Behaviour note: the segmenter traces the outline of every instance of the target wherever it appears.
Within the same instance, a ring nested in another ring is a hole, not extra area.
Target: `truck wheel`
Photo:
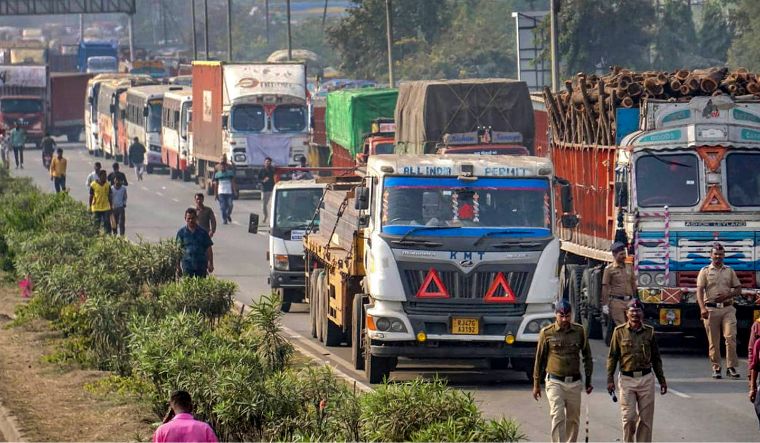
[[[322,307],[322,318],[323,324],[322,329],[323,341],[326,346],[339,346],[342,342],[343,336],[341,328],[334,324],[329,318],[329,312],[330,286],[327,278],[323,278],[322,295],[323,302]]]
[[[523,371],[527,377],[531,381],[533,381],[534,360],[529,358],[512,358],[512,368],[517,371]]]
[[[312,337],[317,339],[317,322],[316,320],[318,295],[317,294],[317,286],[321,269],[315,269],[310,273],[308,290],[310,327]]]
[[[609,346],[611,339],[612,334],[616,326],[610,317],[610,316],[603,314],[602,329],[603,338],[605,345]]]
[[[316,308],[315,317],[316,333],[316,337],[319,342],[323,342],[323,329],[324,323],[322,319],[323,315],[324,315],[323,310],[323,289],[325,277],[324,271],[319,274],[316,286]]]
[[[596,286],[592,280],[595,278],[593,269],[588,268],[583,271],[580,295],[580,305],[581,321],[589,339],[603,339],[602,326],[596,316],[597,308],[590,302],[598,296],[596,293]]]
[[[169,167],[170,175],[170,179],[172,180],[176,180],[179,176],[179,172],[177,169]]]
[[[71,132],[66,135],[67,139],[67,141],[71,143],[78,142],[80,139],[80,132],[78,131],[76,132]]]
[[[182,181],[187,182],[191,180],[191,176],[189,168],[181,171],[181,175]]]
[[[287,289],[283,288],[280,288],[279,293],[279,294],[281,298],[281,304],[280,308],[281,312],[286,313],[290,312],[291,305],[291,301],[288,299],[287,294]]]
[[[213,189],[213,187],[210,181],[207,181],[206,184],[206,194],[210,196],[211,196],[214,194]]]
[[[146,167],[146,171],[148,174],[152,174],[154,170],[153,165],[147,165]]]
[[[575,322],[580,323],[581,321],[581,313],[580,304],[583,274],[585,267],[581,265],[571,264],[567,264],[564,268],[567,281],[567,297],[572,307],[574,319]]]
[[[370,384],[375,384],[382,383],[385,379],[389,378],[393,362],[393,358],[373,356],[369,351],[369,346],[365,346],[365,374]]]
[[[364,370],[365,366],[365,359],[363,342],[364,320],[365,316],[364,311],[364,297],[361,293],[354,296],[352,314],[351,337],[352,359],[355,370]]]

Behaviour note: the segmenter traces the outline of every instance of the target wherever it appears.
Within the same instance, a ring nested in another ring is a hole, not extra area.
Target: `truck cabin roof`
[[[504,178],[550,176],[553,170],[551,161],[547,158],[531,156],[495,156],[468,154],[447,155],[443,154],[414,154],[408,155],[381,154],[368,157],[367,170],[370,174],[380,176],[392,175],[399,176],[418,176],[422,177],[433,176],[458,177],[469,174],[475,177]]]
[[[526,147],[518,145],[473,145],[471,146],[447,146],[439,147],[436,154],[454,154],[497,155],[513,155],[526,156],[531,155]]]

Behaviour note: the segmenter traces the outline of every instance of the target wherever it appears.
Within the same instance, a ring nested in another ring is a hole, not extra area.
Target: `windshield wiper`
[[[666,159],[661,156],[650,149],[645,149],[641,151],[644,152],[650,155],[660,162],[665,164],[669,166],[674,165],[683,167],[687,168],[691,168],[693,166],[685,164]]]
[[[485,239],[494,235],[511,234],[531,234],[535,231],[527,230],[511,229],[513,230],[508,230],[490,231],[480,236],[473,244],[473,246],[477,246]]]
[[[424,231],[432,230],[449,229],[461,229],[461,226],[443,226],[439,227],[429,226],[420,226],[411,229],[406,233],[398,240],[392,243],[400,244],[405,242],[421,244],[431,245],[440,245],[440,244],[424,240],[407,240],[407,237],[417,232]]]
[[[491,247],[500,249],[502,248],[507,249],[505,248],[524,249],[530,249],[538,247],[543,244],[539,242],[530,242],[526,243],[522,242],[504,242],[500,243],[491,246]]]

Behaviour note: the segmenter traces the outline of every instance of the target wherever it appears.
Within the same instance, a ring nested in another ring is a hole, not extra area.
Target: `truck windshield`
[[[34,99],[3,99],[0,102],[0,110],[4,113],[38,113],[42,111],[42,104],[40,100]]]
[[[259,105],[237,105],[233,108],[232,115],[232,128],[237,131],[247,131],[258,132],[263,130],[265,126],[265,113],[263,107]]]
[[[274,111],[274,117],[273,122],[276,130],[282,132],[296,132],[304,130],[306,127],[306,112],[304,107],[299,105],[284,105],[282,106],[278,106]]]
[[[161,128],[162,102],[161,100],[153,100],[148,103],[149,111],[146,130],[148,132],[160,132]]]
[[[91,73],[112,72],[116,72],[118,69],[118,63],[116,57],[104,56],[95,56],[87,59],[87,72]]]
[[[482,178],[472,182],[461,181],[455,178],[425,177],[385,177],[382,198],[382,231],[389,234],[401,235],[416,227],[423,226],[441,227],[458,226],[465,229],[419,231],[419,235],[480,236],[492,229],[519,228],[521,235],[546,236],[550,234],[551,220],[550,191],[548,179]]]
[[[760,165],[760,155],[756,154],[742,153],[730,153],[726,159],[726,175],[728,182],[728,200],[731,205],[741,207],[756,207],[760,206],[760,177],[757,172]]]
[[[699,201],[699,193],[698,160],[695,154],[658,154],[641,155],[636,162],[636,188],[638,205],[642,207],[662,207],[666,205],[670,207],[690,207],[696,205]]]
[[[303,188],[299,189],[283,189],[276,192],[274,211],[274,223],[273,236],[277,230],[282,236],[286,231],[297,230],[305,230],[312,219],[316,209],[321,199],[323,192],[322,188]],[[318,217],[314,223],[318,224]]]
[[[394,143],[380,143],[375,146],[375,154],[393,154],[394,152]]]

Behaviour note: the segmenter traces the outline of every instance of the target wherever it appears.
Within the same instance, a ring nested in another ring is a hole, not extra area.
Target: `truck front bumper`
[[[305,270],[295,271],[285,271],[271,270],[269,278],[269,283],[272,288],[299,288],[303,289],[305,284]]]
[[[656,329],[657,332],[666,333],[681,333],[689,335],[701,335],[704,331],[704,325],[701,318],[698,303],[683,303],[673,304],[651,303],[645,303],[644,314],[645,322]],[[754,321],[754,310],[760,311],[760,306],[735,304],[734,305],[736,309],[737,329],[749,329]],[[677,323],[673,321],[674,317],[679,319]]]
[[[535,358],[536,347],[535,343],[517,342],[509,345],[504,342],[462,341],[440,340],[429,339],[423,343],[411,341],[395,342],[384,342],[377,340],[372,340],[370,351],[372,355],[380,357],[406,357],[418,359],[471,359],[494,358],[508,358],[526,360],[531,360]]]

